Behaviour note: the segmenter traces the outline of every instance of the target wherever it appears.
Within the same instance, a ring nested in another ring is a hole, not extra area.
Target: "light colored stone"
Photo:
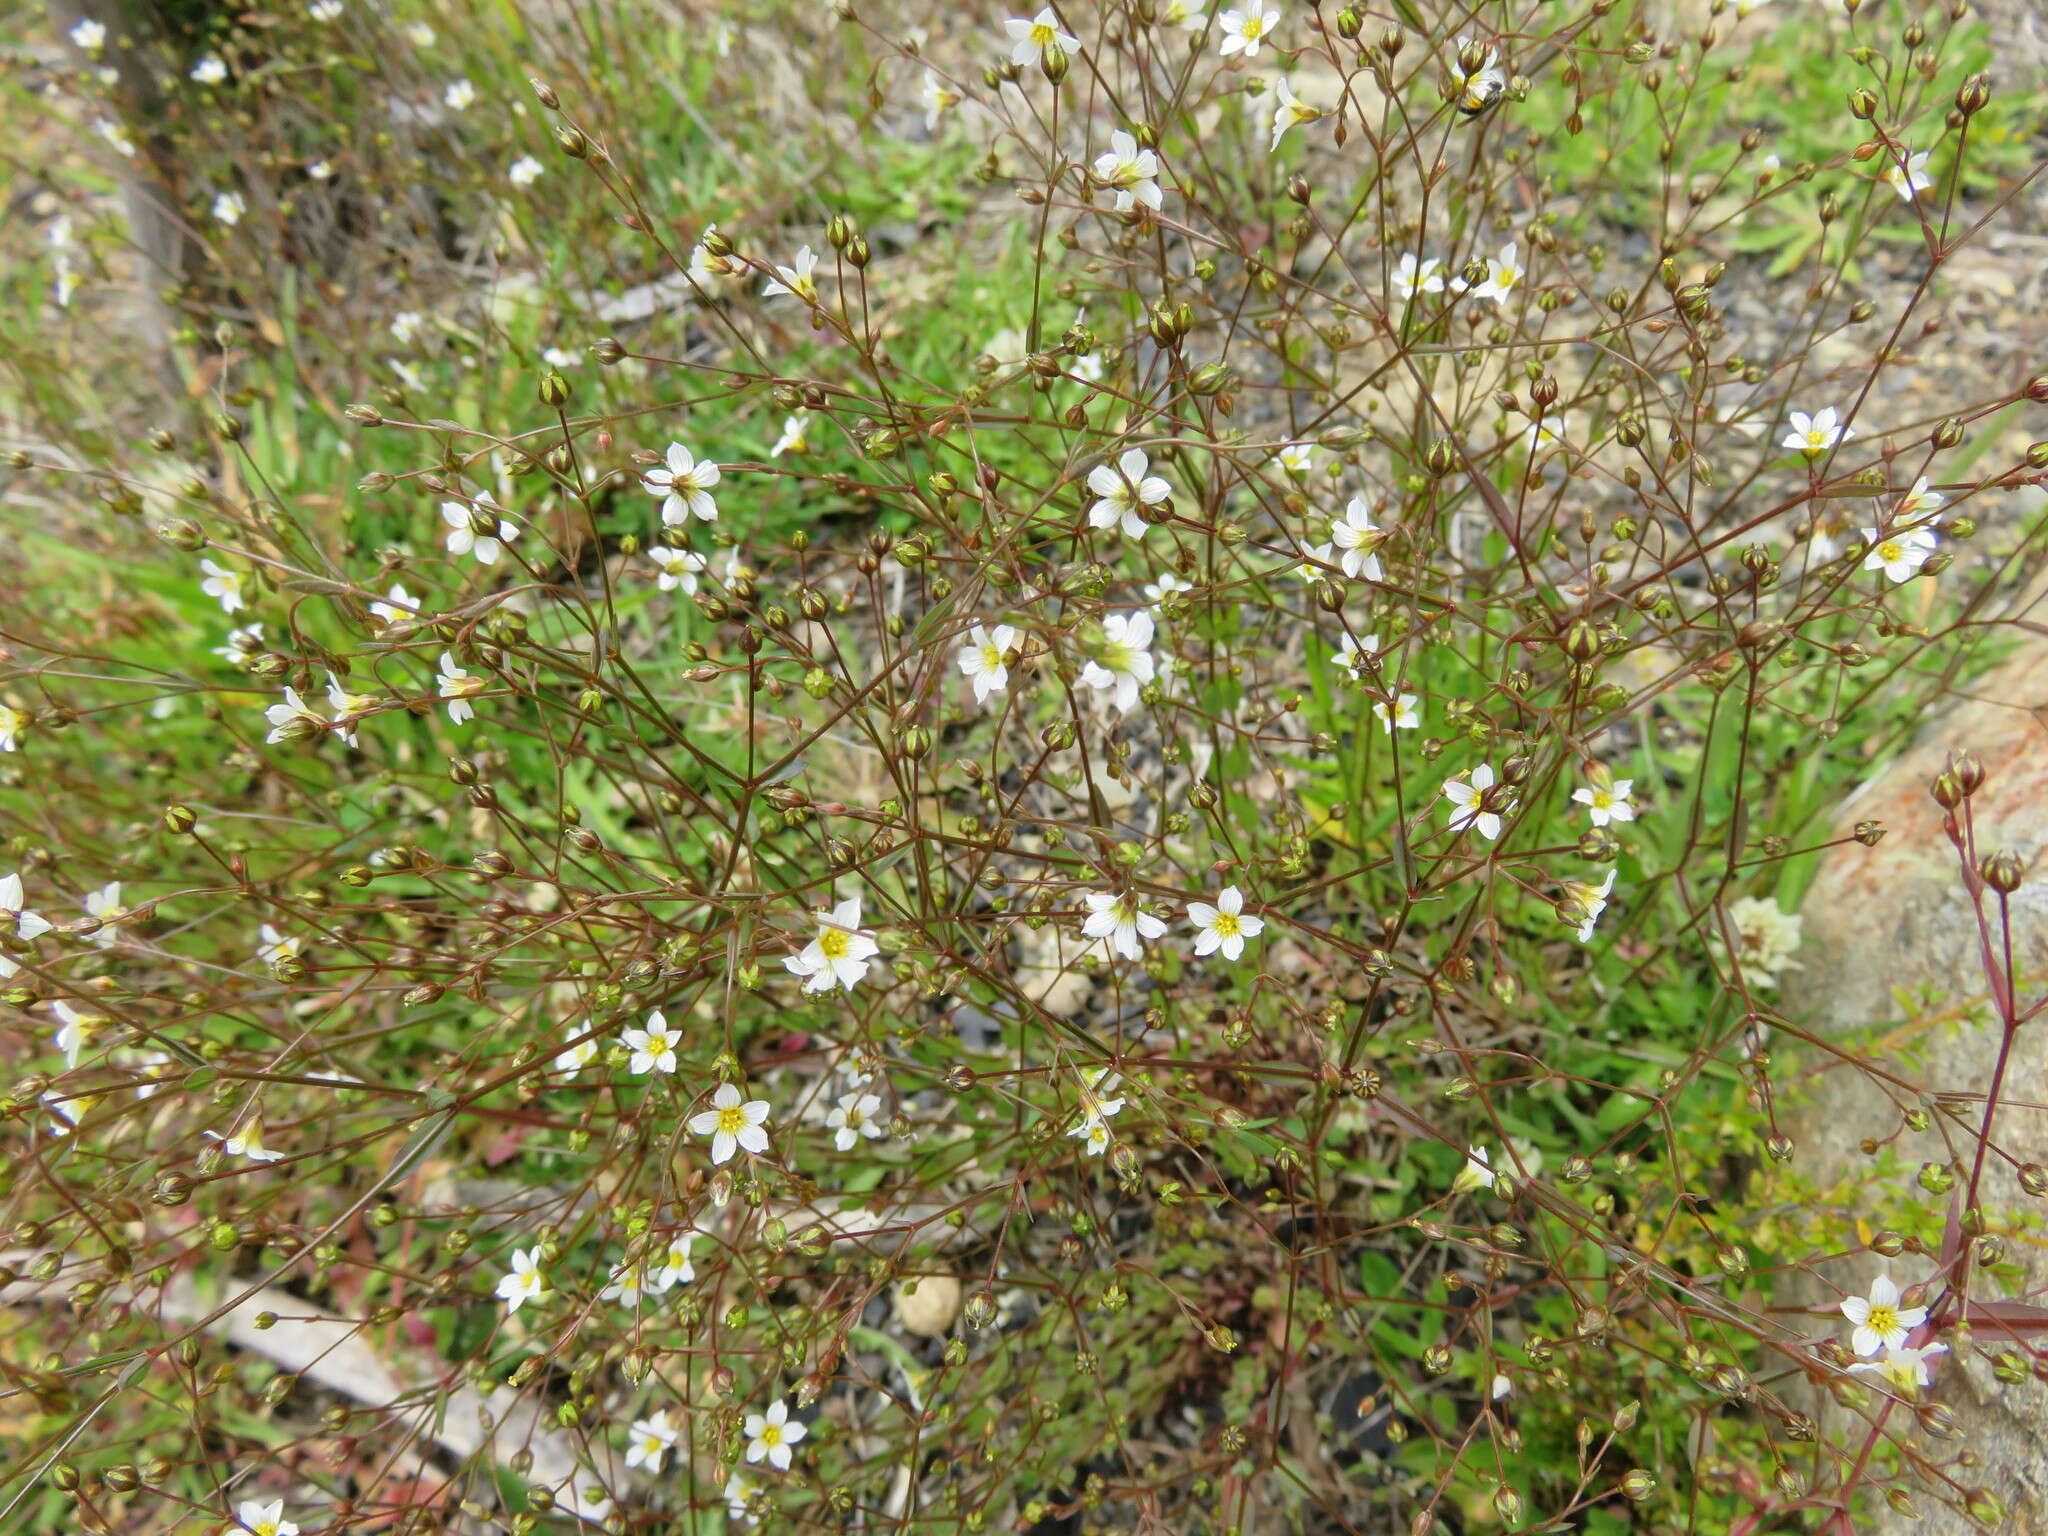
[[[1986,978],[1984,940],[1930,784],[1956,749],[1974,752],[1987,777],[1968,807],[1978,858],[2011,847],[2028,864],[2028,879],[2010,899],[2014,961],[2022,1010],[2048,982],[2048,649],[2037,642],[1968,691],[1968,697],[1922,727],[1919,742],[1850,797],[1833,832],[1845,838],[1864,820],[1883,823],[1887,835],[1872,848],[1852,842],[1830,852],[1802,904],[1807,940],[1799,968],[1784,979],[1786,1013],[1823,1041],[1877,1031],[1871,1053],[1853,1058],[1798,1051],[1786,1128],[1798,1145],[1797,1168],[1824,1188],[1867,1179],[1875,1164],[1865,1142],[1892,1146],[1908,1178],[1925,1162],[1946,1162],[1951,1144],[1966,1181],[2002,1039]],[[2001,1385],[1975,1349],[1951,1338],[1954,1351],[1939,1367],[1932,1395],[1955,1412],[1960,1432],[1949,1442],[1916,1439],[1937,1462],[1967,1447],[1977,1464],[1951,1473],[1962,1486],[1988,1489],[2011,1511],[2005,1532],[2048,1533],[2048,1387]],[[2013,1162],[2048,1162],[2048,1015],[2017,1030],[1977,1199],[1994,1231],[2013,1218],[2034,1225],[2006,1242],[2030,1289],[2048,1287],[2048,1252],[2038,1239],[2043,1203],[2025,1195],[2012,1173]],[[1980,1529],[1925,1487],[1915,1491],[1922,1518],[1908,1521],[1873,1502],[1871,1532],[1955,1536]],[[1889,1266],[1900,1284],[1939,1280],[1937,1256],[1906,1254]],[[1830,1283],[1861,1288],[1881,1265],[1869,1258],[1826,1266]],[[1824,1310],[1836,1299],[1816,1283],[1800,1300]],[[1903,1120],[1916,1107],[1932,1116],[1929,1129],[1915,1133]],[[1985,892],[1995,954],[1999,935],[1995,897]],[[1996,1346],[1994,1330],[1980,1326],[1976,1344]],[[1815,1315],[1815,1336],[1841,1334]],[[1830,1427],[1842,1434],[1856,1429],[1837,1416]]]
[[[906,1331],[917,1336],[931,1338],[941,1337],[948,1333],[960,1310],[963,1290],[958,1280],[949,1275],[934,1275],[898,1283],[893,1289],[892,1297],[897,1323]]]

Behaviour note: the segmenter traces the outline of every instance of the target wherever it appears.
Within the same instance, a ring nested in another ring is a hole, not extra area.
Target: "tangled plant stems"
[[[928,232],[754,190],[683,191],[630,115],[659,55],[598,60],[556,40],[536,109],[511,102],[494,44],[328,6],[264,46],[319,58],[352,36],[437,128],[454,198],[518,199],[519,250],[579,228],[534,282],[578,351],[461,299],[395,293],[378,323],[287,336],[278,255],[329,188],[401,172],[324,140],[231,159],[232,134],[303,129],[237,29],[171,71],[235,109],[181,129],[227,180],[189,189],[214,266],[184,294],[211,395],[193,423],[118,452],[42,417],[10,462],[65,535],[30,543],[5,610],[6,1295],[10,1529],[300,1531],[1282,1531],[1850,1528],[1875,1499],[1997,1510],[1932,1443],[1943,1375],[2001,1322],[2000,1370],[2038,1365],[2034,1316],[1969,1240],[2004,1083],[1949,1169],[1840,1202],[1807,1181],[1779,1117],[1799,897],[1845,788],[2002,639],[2039,541],[2012,510],[2048,459],[2002,446],[2048,399],[2048,378],[1994,379],[1935,408],[1890,386],[1944,346],[1932,318],[1942,272],[2039,174],[1978,144],[1994,104],[1954,13],[1781,17],[1718,5],[1684,28],[1623,6],[1424,8],[1071,3],[915,31],[881,6],[804,16],[861,155],[929,145]],[[2005,936],[2017,866],[1978,853],[1960,778],[1952,818],[2006,1042],[2027,1022]],[[1834,62],[1782,161],[1745,73],[1790,44]],[[1773,277],[1740,240],[1790,228],[1794,277]],[[640,284],[604,334],[588,295]],[[734,10],[712,45],[768,48]],[[110,39],[81,23],[77,90]]]

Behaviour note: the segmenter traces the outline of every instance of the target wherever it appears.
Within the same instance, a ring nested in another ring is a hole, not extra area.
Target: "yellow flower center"
[[[277,1536],[278,1526],[276,1521],[265,1520],[258,1523],[255,1528],[255,1536]]]
[[[643,1436],[641,1447],[644,1456],[651,1456],[656,1454],[663,1448],[664,1442],[656,1435],[650,1433]]]
[[[1875,1304],[1870,1307],[1867,1317],[1867,1326],[1882,1337],[1897,1331],[1900,1327],[1898,1313],[1893,1307]]]
[[[1591,803],[1593,808],[1604,810],[1610,810],[1616,803],[1616,798],[1608,789],[1594,788]]]
[[[1809,429],[1805,435],[1805,441],[1809,450],[1823,450],[1827,445],[1827,435],[1819,429]]]
[[[772,1448],[781,1444],[783,1439],[783,1431],[781,1426],[770,1422],[763,1425],[758,1438],[764,1444]]]
[[[985,670],[992,671],[1003,666],[1003,653],[993,642],[983,646],[981,653],[981,661]]]
[[[1262,37],[1265,29],[1265,24],[1263,18],[1258,16],[1248,16],[1244,21],[1242,29],[1242,36],[1248,41],[1255,41]]]
[[[1211,926],[1213,931],[1220,937],[1226,938],[1238,935],[1242,929],[1238,915],[1226,911],[1218,910]]]
[[[1888,563],[1895,562],[1901,559],[1903,552],[1901,544],[1895,540],[1885,540],[1877,546],[1878,553],[1883,560]]]
[[[741,1106],[735,1105],[718,1109],[717,1129],[719,1133],[735,1137],[747,1127],[748,1121]]]
[[[844,958],[848,953],[850,946],[850,934],[839,928],[828,927],[821,932],[818,940],[820,951],[826,959],[835,961]]]
[[[1109,672],[1122,674],[1130,671],[1135,657],[1134,648],[1126,642],[1110,642],[1104,646],[1101,657],[1101,663]]]
[[[1052,46],[1058,34],[1053,26],[1042,23],[1034,23],[1030,32],[1030,41],[1037,47],[1044,48]]]

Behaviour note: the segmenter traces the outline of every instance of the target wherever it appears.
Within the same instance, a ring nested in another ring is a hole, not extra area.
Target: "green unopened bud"
[[[1229,369],[1223,363],[1210,363],[1197,370],[1190,380],[1188,387],[1191,393],[1201,396],[1213,396],[1225,388],[1229,378]]]
[[[579,160],[586,158],[589,152],[589,142],[581,131],[567,125],[557,127],[555,131],[555,139],[559,149],[566,155]]]
[[[570,400],[571,390],[568,381],[558,372],[551,369],[540,381],[539,396],[543,404],[553,408],[560,408]]]
[[[1039,65],[1041,73],[1048,82],[1056,86],[1066,78],[1069,68],[1069,59],[1064,50],[1055,45],[1043,48],[1040,54]]]
[[[1849,93],[1848,105],[1852,115],[1861,120],[1869,120],[1875,116],[1879,105],[1878,99],[1874,92],[1866,87],[1859,87]]]

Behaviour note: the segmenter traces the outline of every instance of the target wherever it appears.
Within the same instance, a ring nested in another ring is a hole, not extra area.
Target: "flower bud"
[[[1989,88],[1983,75],[1970,77],[1958,91],[1955,98],[1955,109],[1965,117],[1973,116],[1988,106]]]
[[[543,404],[553,408],[559,408],[566,404],[570,397],[570,387],[566,379],[557,371],[551,369],[541,378],[538,394]]]
[[[558,146],[563,153],[574,159],[585,159],[589,152],[589,142],[582,132],[570,126],[559,126],[555,131],[555,139]]]
[[[1961,804],[1965,797],[1962,785],[1952,770],[1945,770],[1933,778],[1928,791],[1940,806],[1951,810]]]
[[[1869,120],[1874,117],[1878,108],[1878,100],[1874,92],[1866,87],[1860,87],[1849,93],[1848,105],[1852,115],[1861,120]]]
[[[1041,73],[1048,82],[1056,86],[1062,82],[1068,73],[1069,58],[1063,49],[1055,45],[1043,48],[1040,54],[1039,65]]]
[[[541,105],[548,110],[556,110],[560,107],[557,94],[551,86],[536,77],[530,77],[529,83]]]
[[[1986,883],[2002,894],[2011,894],[2019,889],[2024,880],[2025,868],[2017,853],[2010,849],[2001,849],[1983,860],[1981,872]]]

